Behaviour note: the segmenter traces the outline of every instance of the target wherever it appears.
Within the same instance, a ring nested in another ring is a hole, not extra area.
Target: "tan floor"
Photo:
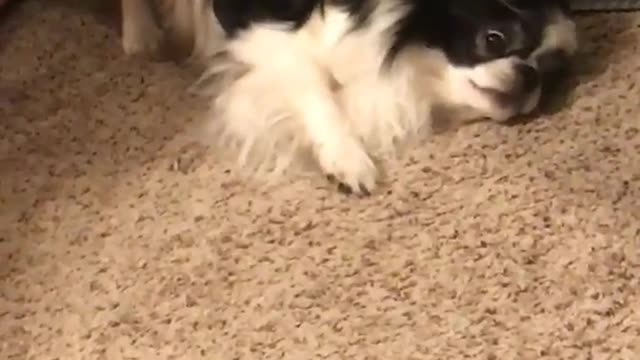
[[[122,57],[115,31],[89,13],[43,1],[28,1],[0,29],[0,359],[385,359],[640,359],[640,98],[636,84],[640,79],[640,14],[600,16],[579,21],[584,31],[584,53],[578,62],[579,86],[562,112],[513,128],[482,123],[435,137],[393,172],[393,181],[371,199],[346,199],[319,181],[297,181],[265,191],[241,181],[212,153],[190,171],[174,171],[178,139],[197,112],[198,102],[181,93],[193,75],[171,64],[152,64]]]

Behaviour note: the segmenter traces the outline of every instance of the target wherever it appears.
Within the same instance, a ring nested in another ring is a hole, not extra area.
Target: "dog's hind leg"
[[[225,39],[225,34],[214,14],[213,7],[210,0],[193,0],[193,7],[194,43],[190,61],[195,62],[200,62],[204,61],[223,50]]]
[[[156,20],[152,5],[148,0],[121,0],[122,22],[122,44],[124,51],[128,55],[155,55],[163,44],[163,33]]]

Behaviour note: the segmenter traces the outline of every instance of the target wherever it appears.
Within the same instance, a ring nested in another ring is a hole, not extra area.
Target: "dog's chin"
[[[462,112],[465,116],[456,120],[464,122],[469,121],[488,120],[496,122],[508,122],[514,118],[530,114],[537,108],[540,98],[540,88],[526,93],[515,91],[511,83],[504,81],[498,81],[491,77],[487,77],[487,72],[460,68],[453,68],[448,72],[446,91],[441,92],[444,94],[443,102],[450,108],[470,109]]]
[[[511,92],[507,90],[479,86],[475,81],[469,79],[469,85],[477,95],[477,99],[481,99],[478,103],[478,117],[497,122],[509,122],[518,117],[529,115],[534,112],[538,105],[540,98],[540,89],[537,89],[527,94],[522,94]]]

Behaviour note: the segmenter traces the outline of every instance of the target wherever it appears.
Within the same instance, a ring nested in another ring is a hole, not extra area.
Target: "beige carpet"
[[[451,359],[640,359],[640,93],[640,14],[612,15],[581,19],[584,49],[577,66],[579,84],[562,111],[513,128],[484,123],[439,135],[392,171],[392,180],[370,199],[351,199],[338,194],[319,180],[298,180],[265,190],[240,178],[211,152],[189,166],[177,164],[180,134],[187,129],[200,104],[182,93],[194,74],[172,65],[123,58],[115,30],[82,9],[30,0],[0,26],[0,359],[188,359],[382,359],[386,360]]]

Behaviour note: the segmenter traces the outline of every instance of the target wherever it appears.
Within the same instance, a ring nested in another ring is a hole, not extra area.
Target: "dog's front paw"
[[[338,183],[338,189],[343,192],[364,195],[368,195],[376,188],[379,174],[376,166],[371,158],[360,144],[354,139],[335,139],[323,144],[318,148],[316,153],[318,162],[321,169],[331,181]]]

